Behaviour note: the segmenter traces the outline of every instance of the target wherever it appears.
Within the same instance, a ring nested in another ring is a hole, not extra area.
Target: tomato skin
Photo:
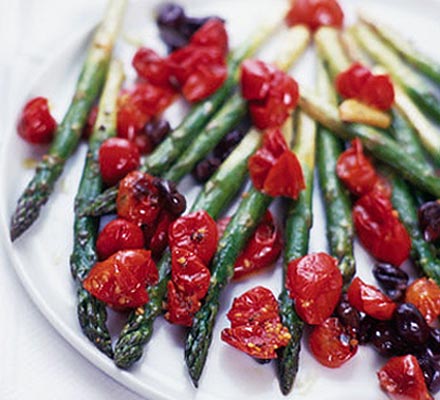
[[[389,110],[392,106],[394,102],[395,94],[393,85],[389,76],[387,75],[373,75],[369,77],[360,93],[361,99],[366,103],[381,110],[385,111]]]
[[[142,129],[149,120],[150,116],[143,113],[140,109],[134,102],[128,93],[124,93],[118,100],[117,125],[117,136],[123,138],[133,141],[135,140],[136,136]]]
[[[170,85],[171,69],[167,59],[160,57],[156,52],[149,48],[141,47],[136,52],[131,63],[139,76],[155,85],[168,87]]]
[[[109,138],[103,142],[99,150],[99,162],[101,175],[104,182],[105,183],[110,186],[115,184],[130,172],[138,168],[140,163],[140,155],[137,146],[128,140],[120,138]]]
[[[202,210],[181,217],[174,221],[169,230],[169,241],[171,249],[176,247],[190,251],[200,258],[205,265],[208,265],[216,251],[218,239],[218,232],[216,223],[206,211]]]
[[[96,244],[96,249],[100,260],[106,259],[120,250],[135,249],[143,248],[144,244],[144,240],[142,231],[136,224],[120,218],[113,220],[106,225],[99,234]]]
[[[211,18],[196,31],[192,36],[190,40],[191,44],[208,47],[215,47],[219,49],[223,54],[226,54],[228,50],[228,36],[226,31],[224,22],[217,18]]]
[[[194,316],[201,306],[200,302],[195,295],[188,295],[177,289],[173,281],[169,281],[167,285],[167,311],[164,317],[171,323],[188,327],[192,326]]]
[[[95,264],[86,278],[83,283],[84,288],[97,298],[115,309],[123,309],[140,307],[148,302],[148,295],[146,291],[146,285],[152,285],[156,283],[158,279],[158,274],[157,269],[151,257],[151,252],[143,249],[136,250],[122,250],[114,254],[104,261]]]
[[[387,320],[391,319],[396,308],[396,304],[387,296],[374,286],[364,283],[360,278],[356,277],[349,286],[347,293],[350,304],[359,311],[379,320]]]
[[[340,322],[338,318],[327,318],[322,324],[313,327],[313,330],[309,338],[309,342],[310,348],[315,358],[323,365],[330,368],[338,368],[348,361],[356,354],[358,346],[357,341],[350,338],[346,330]]]
[[[405,301],[414,304],[419,310],[424,317],[428,324],[434,323],[440,315],[440,287],[431,279],[423,277],[416,280],[408,287],[405,296]]]
[[[241,66],[241,92],[244,99],[249,100],[260,100],[265,99],[269,92],[271,78],[274,68],[269,64],[258,60],[246,59]]]
[[[389,197],[380,190],[373,190],[358,199],[353,208],[353,218],[356,232],[361,242],[370,253],[378,260],[398,266],[404,262],[409,256],[411,248],[411,240],[407,231],[404,226],[398,218],[396,210],[394,211]]]
[[[307,323],[313,325],[318,325],[323,323],[333,312],[340,299],[343,281],[341,273],[338,268],[338,263],[336,259],[325,253],[316,253],[307,255],[298,259],[292,260],[288,265],[286,286],[290,293],[290,297],[295,300],[295,308],[299,316]]]
[[[148,242],[148,248],[150,248],[152,252],[155,257],[159,257],[161,255],[168,245],[168,231],[171,224],[175,219],[176,217],[167,211],[162,209],[158,217],[156,225],[154,232]]]
[[[17,126],[18,134],[26,141],[33,144],[47,144],[52,141],[57,125],[55,120],[50,113],[47,99],[43,97],[35,97],[27,102],[20,114]]]
[[[315,30],[322,26],[333,26],[339,28],[343,26],[344,15],[340,6],[336,0],[295,0],[291,1],[292,6],[286,16],[286,23],[290,26],[298,24],[303,24],[308,25],[310,29]]]
[[[362,143],[359,138],[352,141],[352,146],[341,154],[338,159],[336,167],[336,172],[338,176],[350,192],[355,195],[360,196],[364,195],[374,188],[379,179],[373,166],[369,159],[363,154]]]
[[[412,355],[406,355],[404,356],[391,358],[377,373],[381,388],[385,391],[390,398],[394,400],[432,400],[433,398],[429,393],[424,379],[423,372],[416,358]]]
[[[251,238],[248,242],[245,248],[239,256],[234,266],[234,279],[238,279],[251,273],[267,267],[273,264],[278,258],[282,249],[282,241],[281,234],[278,228],[275,224],[273,220],[272,214],[268,211]]]
[[[248,164],[251,178],[253,183],[256,188],[271,196],[286,196],[294,199],[298,198],[300,191],[305,188],[304,179],[301,166],[295,154],[289,150],[286,142],[279,129],[274,129],[265,132],[263,139],[263,145],[249,160]]]
[[[338,92],[342,97],[347,98],[358,98],[364,87],[366,83],[372,75],[371,71],[366,67],[358,63],[354,63],[346,70],[338,74],[336,81],[336,88]]]

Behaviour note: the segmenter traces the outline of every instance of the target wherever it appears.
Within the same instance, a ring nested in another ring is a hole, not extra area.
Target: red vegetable
[[[347,291],[349,303],[359,311],[379,320],[390,320],[396,308],[396,304],[387,296],[374,286],[364,283],[360,278],[356,277],[352,282]]]
[[[218,236],[217,225],[210,215],[206,211],[202,210],[178,218],[171,226],[169,230],[169,240],[171,249],[176,247],[190,251],[199,257],[205,265],[208,265],[216,250],[217,246]]]
[[[97,252],[100,260],[103,260],[120,250],[135,249],[143,248],[144,244],[144,239],[142,231],[136,224],[120,218],[113,220],[106,225],[99,234],[96,244]]]
[[[158,274],[157,269],[151,257],[151,252],[144,250],[121,250],[104,261],[96,263],[83,283],[84,288],[100,300],[117,309],[136,308],[148,303],[148,295],[146,291],[146,286],[155,284],[158,279]]]
[[[161,255],[168,245],[168,233],[170,225],[174,221],[176,217],[163,208],[158,217],[156,225],[152,230],[154,230],[150,236],[151,236],[147,242],[150,249],[155,257],[159,257]]]
[[[378,177],[374,168],[369,159],[364,155],[360,139],[356,138],[352,143],[351,147],[343,152],[339,157],[336,167],[336,171],[338,176],[351,193],[360,196],[367,193],[374,188],[378,180]]]
[[[366,194],[357,201],[353,209],[353,218],[356,231],[361,242],[372,255],[380,261],[390,263],[397,266],[404,262],[409,256],[411,248],[411,240],[404,226],[400,221],[397,213],[393,208],[389,197],[381,190],[373,190]]]
[[[47,99],[43,97],[37,97],[28,101],[25,105],[18,120],[17,129],[20,136],[26,141],[33,144],[46,144],[51,142],[57,126],[57,123],[50,113]]]
[[[279,129],[274,129],[266,132],[263,139],[263,145],[249,160],[249,169],[252,181],[256,188],[271,196],[286,196],[294,199],[298,198],[299,192],[305,188],[304,180],[300,163],[294,154],[289,148]]]
[[[143,128],[150,118],[150,116],[142,112],[141,110],[135,103],[129,94],[130,93],[124,93],[118,100],[117,127],[117,133],[118,137],[124,138],[134,142],[135,137]]]
[[[314,326],[311,334],[309,338],[309,342],[310,348],[313,354],[318,361],[325,366],[331,368],[337,368],[341,366],[355,355],[357,351],[358,345],[357,341],[352,339],[344,327],[340,322],[338,318],[328,318],[320,325]]]
[[[137,169],[140,163],[140,157],[138,149],[135,144],[125,139],[119,138],[109,138],[103,142],[99,150],[99,163],[101,175],[104,182],[108,185],[113,185],[115,184],[133,170]]]
[[[336,81],[336,88],[338,92],[342,97],[347,98],[358,98],[364,87],[367,81],[372,75],[371,71],[366,67],[358,63],[353,63],[348,69],[338,74]]]
[[[391,358],[377,374],[379,379],[381,388],[385,391],[390,398],[394,400],[432,400],[433,398],[429,393],[425,382],[423,372],[416,358],[412,355],[408,355],[404,356]]]
[[[280,232],[273,220],[272,214],[268,211],[251,238],[248,242],[245,248],[239,256],[234,267],[234,279],[240,278],[252,272],[260,270],[273,264],[277,259],[282,249],[282,241]]]
[[[132,64],[139,76],[155,85],[169,87],[172,70],[167,59],[159,56],[153,49],[142,47],[137,50],[133,58]]]
[[[241,68],[241,90],[243,98],[247,100],[263,100],[268,95],[270,87],[272,75],[274,71],[274,67],[262,61],[249,59],[243,62]]]
[[[220,19],[216,18],[210,18],[206,23],[193,34],[190,40],[191,44],[208,47],[215,47],[219,49],[225,56],[228,50],[228,36],[224,24]]]
[[[288,266],[287,279],[286,286],[290,293],[291,298],[295,299],[295,307],[298,314],[303,320],[309,324],[316,325],[322,324],[333,312],[340,298],[341,294],[343,281],[341,273],[338,268],[337,260],[325,253],[317,253],[315,254],[310,254],[290,262]]]
[[[440,315],[440,287],[431,279],[425,278],[421,278],[414,281],[407,289],[405,297],[405,301],[414,304],[419,310],[424,317],[428,324],[434,323]]]
[[[164,317],[171,323],[189,327],[193,324],[193,317],[200,308],[201,304],[195,295],[190,296],[178,290],[173,281],[169,281],[167,285],[167,311]]]
[[[344,13],[336,0],[291,0],[291,7],[286,17],[286,23],[290,26],[298,24],[303,24],[308,25],[310,29],[315,30],[322,26],[332,26],[340,28],[343,26]]]

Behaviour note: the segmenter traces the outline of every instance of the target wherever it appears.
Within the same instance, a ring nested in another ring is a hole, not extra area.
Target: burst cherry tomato
[[[274,69],[271,65],[259,60],[248,59],[243,62],[241,68],[241,90],[243,98],[247,100],[263,100],[268,95],[272,76]]]
[[[360,278],[356,277],[352,282],[347,292],[349,303],[359,311],[379,320],[387,320],[391,319],[397,305],[387,296],[374,286],[364,283]]]
[[[277,259],[282,249],[282,241],[280,232],[275,224],[271,213],[267,212],[261,223],[259,225],[243,251],[238,257],[234,267],[234,278],[236,279],[269,266],[273,264]]]
[[[411,248],[411,240],[407,231],[399,219],[397,213],[393,208],[389,197],[384,194],[382,190],[372,190],[357,201],[353,209],[353,218],[356,231],[361,242],[370,253],[378,260],[398,266],[404,262],[409,256]]]
[[[346,70],[338,74],[336,81],[336,88],[338,92],[342,97],[347,98],[358,98],[365,85],[367,81],[372,75],[371,71],[366,67],[358,63],[354,63]]]
[[[328,318],[320,325],[314,327],[309,339],[310,348],[313,354],[318,361],[325,366],[331,368],[338,368],[350,359],[356,354],[358,346],[357,341],[352,339],[344,327],[340,322],[338,318]]]
[[[300,24],[308,25],[313,30],[315,30],[322,26],[332,26],[341,28],[343,24],[344,15],[340,6],[336,0],[292,0],[292,5],[286,17],[286,21],[289,26]]]
[[[171,224],[175,219],[176,217],[163,208],[158,217],[157,223],[151,238],[148,242],[148,248],[150,248],[152,252],[155,257],[159,257],[161,255],[168,245],[168,231]]]
[[[168,87],[170,84],[171,68],[166,58],[162,58],[153,50],[142,46],[135,54],[132,61],[133,66],[140,77],[147,80],[155,85]]]
[[[99,234],[96,244],[97,253],[100,259],[103,260],[120,250],[137,249],[143,248],[144,244],[143,232],[136,224],[120,218],[117,218],[107,224]]]
[[[171,226],[169,232],[169,240],[171,248],[179,248],[187,250],[193,253],[199,257],[205,265],[208,265],[216,250],[217,246],[218,236],[217,225],[210,215],[206,211],[202,210],[178,218]]]
[[[188,327],[192,326],[194,316],[200,308],[201,304],[195,295],[188,295],[177,289],[173,281],[169,281],[167,285],[167,311],[164,317],[171,323]]]
[[[208,47],[215,47],[219,49],[224,54],[226,54],[228,50],[228,36],[224,24],[224,22],[217,18],[210,18],[206,23],[193,34],[190,40],[191,44]]]
[[[101,175],[104,182],[108,185],[113,185],[118,182],[130,172],[138,168],[140,161],[140,156],[137,146],[128,140],[120,138],[108,138],[101,146],[99,150],[99,162]]]
[[[36,97],[27,102],[24,107],[19,118],[17,129],[20,136],[26,141],[33,144],[46,144],[51,142],[57,126],[57,123],[50,113],[47,99],[43,97]]]
[[[134,102],[129,94],[125,92],[118,100],[117,127],[117,133],[118,137],[124,138],[134,142],[136,136],[143,128],[150,118],[147,114],[143,113],[140,109]]]
[[[288,266],[286,285],[290,293],[290,295],[295,301],[295,308],[301,318],[309,324],[316,325],[322,324],[331,315],[339,301],[341,294],[343,281],[341,273],[338,268],[337,260],[325,253],[317,253],[315,254],[310,254],[290,262]]]
[[[378,177],[374,168],[369,159],[364,155],[361,141],[357,138],[352,142],[352,146],[341,154],[337,162],[336,171],[338,176],[351,193],[360,196],[367,193],[373,189],[378,180]]]
[[[279,129],[274,129],[266,132],[263,139],[263,145],[249,160],[249,169],[252,181],[256,188],[271,196],[284,196],[296,199],[300,191],[305,188],[304,180],[300,163],[292,151],[289,150],[288,146]]]
[[[146,286],[155,284],[158,279],[158,274],[157,269],[151,257],[151,252],[144,250],[121,250],[104,261],[96,263],[83,283],[84,288],[100,300],[117,309],[136,308],[148,303],[148,295],[146,291]]]
[[[405,301],[414,304],[419,310],[424,317],[428,324],[433,324],[440,315],[440,288],[433,280],[425,278],[420,278],[413,282],[407,289],[405,297]]]
[[[399,357],[394,357],[389,360],[381,370],[377,373],[381,388],[385,391],[390,398],[394,400],[433,400],[432,396],[429,393],[424,378],[423,372],[416,358],[412,354]]]

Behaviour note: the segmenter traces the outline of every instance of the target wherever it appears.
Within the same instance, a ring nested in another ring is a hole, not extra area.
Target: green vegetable
[[[106,305],[95,298],[82,287],[82,283],[92,267],[97,261],[97,257],[95,244],[98,232],[99,219],[92,217],[81,217],[75,216],[74,223],[74,243],[70,261],[72,275],[79,284],[77,312],[81,328],[87,337],[103,352],[111,358],[113,354],[110,334],[106,326]],[[83,202],[99,194],[102,190],[103,185],[99,169],[99,148],[106,139],[116,135],[117,100],[124,77],[122,64],[118,61],[113,61],[110,66],[106,83],[100,100],[97,118],[89,144],[82,176],[77,194],[75,198],[75,207],[80,207]]]
[[[99,94],[104,83],[111,57],[113,47],[116,40],[123,17],[126,4],[126,0],[112,0],[109,5],[103,21],[95,34],[82,69],[72,101],[62,122],[57,128],[54,141],[51,145],[48,153],[37,166],[35,174],[18,201],[17,207],[11,219],[10,230],[11,241],[17,239],[24,231],[28,229],[38,217],[42,207],[47,201],[54,188],[56,182],[63,170],[65,163],[75,150],[79,141],[90,110],[95,99]]]

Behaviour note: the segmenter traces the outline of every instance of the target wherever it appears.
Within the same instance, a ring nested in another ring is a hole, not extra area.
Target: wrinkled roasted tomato
[[[188,327],[192,326],[194,316],[200,308],[201,304],[196,295],[189,295],[177,289],[173,281],[169,281],[167,285],[167,311],[164,317],[171,323]]]
[[[432,279],[424,278],[420,278],[413,282],[407,289],[405,297],[405,301],[415,305],[424,317],[428,324],[432,324],[440,315],[440,288]]]

